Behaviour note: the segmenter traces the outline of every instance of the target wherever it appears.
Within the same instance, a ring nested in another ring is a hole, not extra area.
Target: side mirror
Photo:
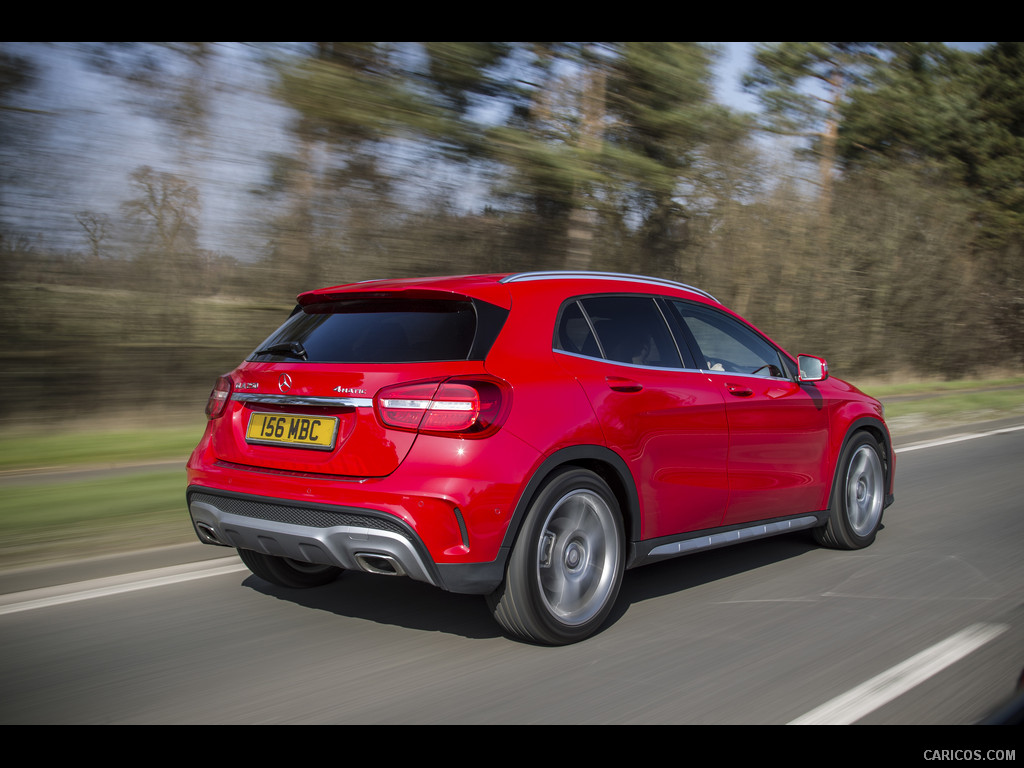
[[[799,380],[803,382],[811,382],[822,381],[828,378],[828,366],[826,361],[822,358],[814,356],[801,354],[797,357],[799,370]]]

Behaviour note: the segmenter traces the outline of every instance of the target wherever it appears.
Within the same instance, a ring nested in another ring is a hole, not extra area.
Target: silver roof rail
[[[501,283],[519,282],[549,279],[572,278],[584,278],[589,279],[631,281],[668,286],[682,289],[696,293],[718,303],[720,301],[709,293],[696,287],[667,279],[611,272],[571,271],[536,271],[534,272],[526,272],[509,275],[501,279]]]

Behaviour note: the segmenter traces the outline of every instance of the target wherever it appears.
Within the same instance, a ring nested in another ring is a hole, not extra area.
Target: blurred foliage
[[[214,376],[234,366],[282,320],[299,290],[377,277],[532,269],[595,269],[652,274],[702,286],[794,350],[824,354],[837,372],[853,376],[906,371],[949,377],[1024,365],[1024,50],[1019,43],[995,43],[973,54],[936,43],[779,43],[758,45],[746,83],[764,107],[757,115],[739,114],[716,102],[711,83],[716,50],[699,43],[182,43],[0,44],[0,315],[3,325],[0,418],[15,420],[188,404],[199,412]],[[109,126],[134,126],[148,141],[141,153]]]

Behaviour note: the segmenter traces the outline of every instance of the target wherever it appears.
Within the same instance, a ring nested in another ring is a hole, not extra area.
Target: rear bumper
[[[387,575],[403,575],[452,592],[483,594],[491,592],[503,579],[504,551],[491,563],[438,564],[430,557],[429,550],[412,528],[393,515],[369,509],[301,502],[228,492],[194,485],[187,490],[188,507],[197,536],[203,543],[251,550],[304,562],[332,565],[347,569]]]

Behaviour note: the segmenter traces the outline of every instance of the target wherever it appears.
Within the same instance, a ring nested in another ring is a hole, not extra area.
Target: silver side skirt
[[[813,527],[820,524],[819,519],[815,516],[811,515],[792,519],[756,525],[660,545],[650,551],[647,557],[664,557],[688,554],[694,552],[730,545],[741,542]]]

